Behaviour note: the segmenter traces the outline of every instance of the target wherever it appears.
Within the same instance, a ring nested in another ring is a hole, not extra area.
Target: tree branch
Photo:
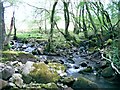
[[[113,69],[119,74],[120,74],[120,72],[115,66],[112,61],[111,62],[111,56],[109,56],[110,59],[109,59],[105,57],[104,58],[103,51],[102,50],[100,51],[101,53],[102,58],[110,62]]]

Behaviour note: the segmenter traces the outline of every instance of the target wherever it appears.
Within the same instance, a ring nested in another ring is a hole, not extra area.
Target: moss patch
[[[98,86],[93,82],[88,79],[83,77],[79,77],[78,80],[73,83],[73,89],[78,90],[80,90],[80,88],[85,90],[89,89],[92,90],[90,89],[94,90],[98,90]]]
[[[45,63],[36,63],[32,65],[36,68],[34,70],[30,72],[30,75],[34,80],[35,81],[39,83],[46,83],[59,81],[57,80],[60,78],[56,72],[52,72],[49,68]]]
[[[53,69],[58,70],[66,71],[64,70],[66,69],[65,66],[59,63],[48,63],[48,66]]]
[[[36,61],[38,59],[31,54],[19,51],[3,51],[2,54],[3,58],[2,56],[2,61],[14,61],[15,60],[22,61],[26,62],[27,60]]]

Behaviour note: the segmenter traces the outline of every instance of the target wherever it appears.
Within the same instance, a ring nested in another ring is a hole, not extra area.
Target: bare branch
[[[120,72],[115,66],[111,60],[111,57],[109,56],[110,59],[109,59],[105,57],[104,58],[103,51],[102,50],[100,51],[101,53],[102,58],[110,62],[113,69],[119,74],[120,74]]]

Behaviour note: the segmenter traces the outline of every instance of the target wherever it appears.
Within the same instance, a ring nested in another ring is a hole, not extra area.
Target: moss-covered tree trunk
[[[119,31],[119,35],[118,33],[119,37],[118,35],[118,40],[119,44],[118,42],[119,55],[119,59],[120,57],[120,30]],[[120,0],[119,0],[118,5],[118,20],[120,20]],[[118,29],[120,29],[120,22],[118,24]]]
[[[92,18],[92,16],[89,9],[87,1],[86,3],[85,1],[86,9],[88,13],[89,18],[92,25],[93,26],[95,35],[97,35],[97,29],[94,22]]]
[[[64,13],[65,25],[65,38],[69,40],[69,35],[70,37],[68,30],[70,20],[69,15],[69,10],[68,9],[69,3],[64,1],[65,0],[63,0],[64,8]]]
[[[53,5],[51,16],[50,20],[51,24],[50,36],[48,40],[48,49],[47,47],[48,53],[51,49],[52,42],[53,32],[54,26],[55,22],[54,24],[54,19],[55,9],[58,2],[58,0],[55,0],[54,4]]]
[[[88,38],[87,27],[85,21],[84,12],[85,8],[84,10],[84,6],[83,4],[82,14],[83,26],[83,30],[85,38]]]

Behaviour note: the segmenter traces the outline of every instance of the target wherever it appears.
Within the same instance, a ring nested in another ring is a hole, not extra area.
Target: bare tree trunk
[[[10,38],[14,24],[14,13],[13,11],[13,15],[11,19],[10,30],[10,31],[6,38],[4,42],[4,45],[7,46],[9,44]]]
[[[0,0],[0,51],[2,51],[3,47],[3,43],[5,38],[6,32],[5,34],[5,29],[4,16],[4,11],[3,2]]]
[[[14,21],[13,19],[14,27],[14,35],[13,39],[16,40],[17,40],[17,34],[16,36],[17,32],[15,21],[15,16],[13,16]]]

